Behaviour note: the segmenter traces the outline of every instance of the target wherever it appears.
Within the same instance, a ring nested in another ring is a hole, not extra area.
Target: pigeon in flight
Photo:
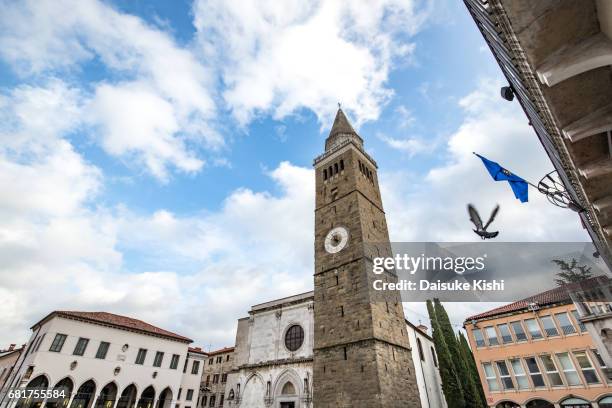
[[[477,210],[472,204],[467,204],[467,209],[470,217],[470,221],[477,227],[473,231],[478,235],[484,240],[494,238],[499,234],[499,231],[491,232],[487,231],[488,226],[493,222],[500,208],[499,204],[494,208],[487,223],[483,226],[481,218]]]

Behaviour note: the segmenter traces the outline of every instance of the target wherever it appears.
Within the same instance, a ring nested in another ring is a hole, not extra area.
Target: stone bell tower
[[[314,160],[316,180],[314,297],[315,308],[313,401],[316,408],[357,407],[370,408],[381,407],[421,407],[400,294],[374,298],[372,283],[374,279],[382,279],[388,282],[398,281],[392,270],[379,275],[372,274],[372,257],[391,255],[388,231],[378,183],[376,162],[365,152],[362,139],[351,126],[343,111],[339,108],[325,145],[325,152]]]

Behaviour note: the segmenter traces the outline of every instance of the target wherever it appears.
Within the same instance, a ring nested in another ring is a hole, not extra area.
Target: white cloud
[[[479,238],[471,231],[472,225],[467,217],[466,203],[474,203],[485,217],[497,203],[501,204],[501,210],[492,228],[500,231],[499,239],[505,241],[583,241],[588,239],[576,214],[568,210],[553,206],[532,187],[529,192],[529,202],[524,204],[515,199],[508,183],[493,181],[481,162],[472,152],[477,152],[535,183],[553,168],[551,163],[517,103],[509,103],[498,97],[499,84],[489,81],[483,81],[478,89],[461,99],[460,106],[464,112],[464,121],[449,138],[445,152],[439,153],[444,159],[443,164],[432,168],[423,177],[401,172],[381,175],[383,194],[388,215],[392,239],[399,241],[472,241]]]
[[[410,158],[411,157],[419,153],[434,151],[437,143],[430,141],[426,141],[416,137],[398,138],[391,137],[381,133],[377,133],[377,137],[390,147],[407,154]]]
[[[15,72],[25,78],[60,72],[66,76],[79,71],[84,63],[99,60],[106,71],[107,81],[82,87],[95,90],[90,110],[84,112],[88,119],[87,125],[98,125],[97,137],[106,152],[131,161],[137,159],[150,172],[162,181],[167,181],[169,165],[183,172],[197,171],[203,166],[203,160],[195,157],[199,147],[216,149],[223,145],[223,138],[213,129],[216,110],[212,95],[212,79],[207,69],[189,50],[176,44],[169,34],[147,24],[137,17],[121,13],[97,0],[61,1],[30,1],[4,4],[0,27],[0,55],[15,67]],[[107,79],[118,78],[114,83]],[[27,112],[31,118],[33,109]]]
[[[230,1],[202,0],[195,3],[195,23],[205,55],[215,60],[227,89],[223,93],[223,98],[241,124],[246,124],[258,113],[271,113],[276,118],[282,118],[302,108],[314,110],[323,124],[331,121],[336,102],[340,102],[357,117],[357,126],[363,121],[377,119],[381,107],[393,93],[386,85],[390,69],[397,57],[408,58],[415,46],[405,38],[416,33],[424,22],[427,13],[418,7],[415,1],[386,0],[349,2],[325,1]]]

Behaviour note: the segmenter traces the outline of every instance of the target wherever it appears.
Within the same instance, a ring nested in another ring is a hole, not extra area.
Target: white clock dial
[[[347,228],[341,227],[336,227],[329,231],[325,239],[324,243],[325,249],[327,252],[332,254],[337,253],[343,249],[347,245],[349,236]]]

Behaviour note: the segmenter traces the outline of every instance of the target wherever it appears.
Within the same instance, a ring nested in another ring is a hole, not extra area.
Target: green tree
[[[478,372],[475,360],[472,352],[470,348],[467,340],[461,331],[459,333],[459,337],[460,351],[469,371],[469,378],[470,376],[474,385],[476,394],[478,397],[479,404],[474,406],[485,408],[488,406],[486,400],[486,398]]]
[[[460,345],[455,334],[454,330],[447,313],[444,307],[438,299],[434,299],[434,310],[436,318],[443,333],[445,341],[451,357],[454,367],[459,379],[464,400],[467,407],[478,407],[480,402],[475,385],[471,376],[466,362],[460,349]]]
[[[590,272],[592,268],[585,265],[578,265],[577,259],[574,258],[569,262],[559,259],[553,259],[552,262],[556,264],[561,271],[556,274],[557,278],[555,281],[558,286],[562,286],[566,284],[579,282],[586,279],[590,278],[594,275]]]
[[[465,408],[466,406],[460,381],[453,363],[453,359],[446,344],[444,333],[440,325],[435,313],[434,307],[431,301],[427,299],[427,306],[432,328],[432,335],[438,358],[440,375],[442,380],[442,386],[446,401],[449,408]]]

